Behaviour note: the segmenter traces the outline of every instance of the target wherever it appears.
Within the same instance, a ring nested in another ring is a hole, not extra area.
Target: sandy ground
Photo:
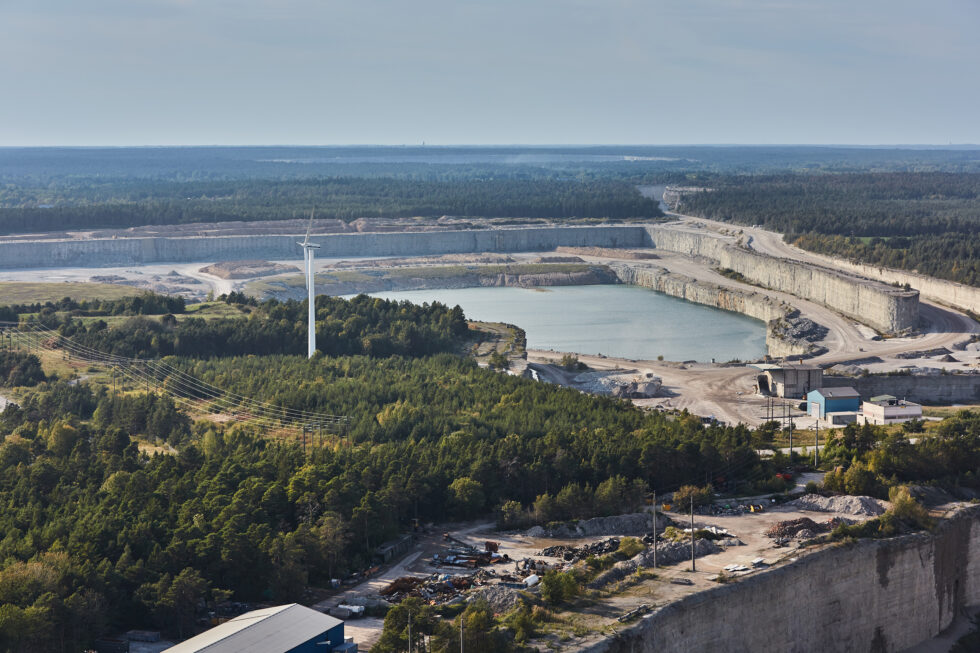
[[[635,405],[676,410],[686,410],[697,415],[712,416],[726,423],[742,423],[757,425],[765,421],[766,398],[754,394],[755,377],[759,371],[744,367],[724,367],[707,363],[694,363],[684,364],[662,361],[635,360],[594,355],[578,354],[579,361],[595,369],[637,369],[648,370],[663,380],[660,397],[632,400]],[[528,350],[529,362],[554,363],[559,361],[563,353],[541,350]],[[560,382],[553,377],[545,380]]]

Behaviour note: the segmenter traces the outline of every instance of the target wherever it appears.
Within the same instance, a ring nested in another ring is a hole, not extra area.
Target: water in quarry
[[[525,329],[529,348],[652,360],[661,355],[667,360],[727,361],[734,359],[757,359],[765,355],[765,326],[763,322],[735,313],[692,303],[640,287],[621,285],[593,285],[589,286],[564,286],[535,289],[508,287],[489,287],[454,289],[435,289],[374,293],[373,296],[416,303],[437,301],[451,306],[459,304],[469,319],[515,324]]]

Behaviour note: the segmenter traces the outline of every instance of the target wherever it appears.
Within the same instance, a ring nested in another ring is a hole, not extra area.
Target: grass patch
[[[943,406],[923,406],[923,416],[946,418],[954,416],[961,411],[965,410],[976,411],[980,411],[980,404],[975,404],[971,405]]]
[[[110,284],[79,282],[48,283],[42,282],[0,282],[0,304],[23,304],[53,302],[69,297],[79,301],[87,300],[116,299],[137,296],[146,291],[141,289],[129,286]]]
[[[178,321],[192,317],[207,319],[225,318],[230,317],[234,318],[243,316],[243,306],[235,304],[227,304],[223,302],[201,302],[203,303],[193,304],[188,306],[185,313],[176,315]]]

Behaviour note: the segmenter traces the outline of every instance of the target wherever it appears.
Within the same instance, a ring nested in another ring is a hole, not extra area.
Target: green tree
[[[483,507],[485,502],[485,496],[482,484],[470,477],[461,477],[453,481],[449,486],[449,501],[454,517],[461,519],[473,518]]]
[[[541,579],[541,595],[544,600],[553,606],[567,601],[578,595],[580,591],[579,583],[571,572],[563,572],[553,569],[546,572]]]

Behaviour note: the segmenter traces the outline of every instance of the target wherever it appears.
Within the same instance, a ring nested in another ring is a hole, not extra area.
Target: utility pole
[[[653,494],[653,568],[657,569],[657,554],[656,550],[657,544],[657,504],[656,493],[654,489]]]
[[[464,645],[463,622],[463,613],[460,616],[460,653],[464,653]]]
[[[790,462],[792,462],[793,448],[793,435],[792,422],[789,416],[789,404],[784,402],[784,411],[786,415],[787,419],[787,424],[789,431],[789,440],[790,458]]]
[[[815,421],[815,439],[814,462],[815,469],[818,465],[819,433],[819,421]]]
[[[411,624],[412,626],[411,619],[412,616],[410,611],[408,614],[408,653],[411,653],[412,649],[412,643]]]
[[[691,500],[691,552],[692,572],[696,571],[695,554],[695,530],[694,526],[693,497],[692,493]]]

